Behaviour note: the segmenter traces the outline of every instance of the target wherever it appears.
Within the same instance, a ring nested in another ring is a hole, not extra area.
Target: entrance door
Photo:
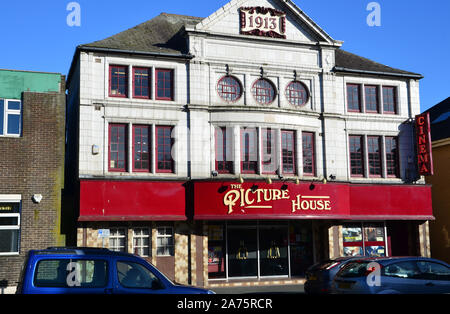
[[[258,275],[257,232],[256,226],[229,226],[227,234],[228,240],[228,277],[255,277]]]
[[[260,276],[278,276],[289,275],[288,254],[288,230],[286,225],[276,226],[267,226],[261,225],[259,231],[259,239],[260,261]]]

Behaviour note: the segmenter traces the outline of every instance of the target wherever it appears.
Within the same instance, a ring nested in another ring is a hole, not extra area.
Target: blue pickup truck
[[[43,250],[30,250],[24,262],[17,291],[18,294],[215,294],[212,291],[195,287],[175,284],[152,265],[142,258],[131,254],[111,251],[107,249],[93,248],[50,248]]]

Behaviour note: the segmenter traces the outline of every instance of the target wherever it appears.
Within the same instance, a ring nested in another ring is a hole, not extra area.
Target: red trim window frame
[[[364,177],[364,154],[363,141],[363,137],[359,135],[353,135],[349,137],[350,171],[351,177]]]
[[[302,132],[302,143],[303,165],[303,175],[308,176],[314,176],[315,174],[315,134],[312,132]]]
[[[366,85],[364,86],[365,96],[365,108],[366,113],[379,113],[379,109],[380,109],[379,103],[378,86],[374,85]]]
[[[254,82],[254,83],[251,89],[252,93],[253,96],[257,103],[264,105],[267,105],[273,103],[276,97],[276,91],[275,87],[272,82],[266,79],[259,79]]]
[[[174,173],[174,161],[172,157],[172,149],[174,142],[172,135],[173,126],[156,126],[155,131],[156,135],[155,136],[156,141],[155,146],[155,155],[156,173]]]
[[[298,106],[303,106],[308,102],[309,98],[309,93],[307,88],[306,85],[301,82],[297,81],[291,81],[286,88],[286,97],[288,101],[291,105]]]
[[[161,100],[174,101],[174,70],[170,69],[155,69],[155,100]],[[160,96],[160,92],[163,94]]]
[[[109,134],[108,138],[109,142],[108,145],[109,149],[108,160],[108,171],[113,172],[123,172],[127,171],[128,151],[127,135],[128,125],[124,124],[109,124]],[[119,166],[121,164],[124,166]]]
[[[281,143],[282,171],[283,174],[296,174],[296,165],[295,160],[296,156],[295,135],[295,131],[287,130],[281,130]]]
[[[258,132],[256,128],[241,128],[241,144],[241,173],[246,174],[256,174],[258,169],[258,136]]]
[[[231,142],[228,138],[227,133],[227,127],[215,127],[215,153],[216,157],[215,164],[215,168],[218,173],[224,174],[228,174],[233,173],[233,161],[228,161],[227,155],[231,158]]]
[[[352,112],[361,112],[361,85],[357,84],[347,84],[347,111]]]
[[[151,171],[151,126],[145,125],[133,125],[133,133],[132,138],[133,142],[133,163],[132,167],[134,172],[145,172],[147,173]]]
[[[236,102],[241,98],[242,94],[242,86],[238,79],[232,76],[227,75],[221,78],[218,82],[217,86],[217,90],[219,95],[224,101],[231,102]]]
[[[109,65],[109,97],[113,97],[126,98],[128,97],[128,66],[114,65]],[[124,93],[120,93],[120,88],[124,88]],[[113,90],[117,90],[117,93],[113,94]],[[115,87],[117,89],[112,89]]]
[[[261,128],[262,137],[261,141],[262,149],[262,158],[261,162],[262,168],[262,173],[267,174],[275,174],[277,169],[276,154],[276,134],[274,129],[268,128]]]
[[[133,67],[133,98],[146,99],[150,99],[151,97],[151,87],[152,73],[151,68],[143,67]],[[147,92],[146,96],[144,92],[146,88]],[[135,92],[139,91],[139,93]],[[136,76],[139,75],[140,77]]]
[[[383,113],[392,114],[397,114],[397,102],[396,87],[392,86],[384,86],[382,87],[383,95]]]
[[[399,137],[385,137],[385,145],[386,173],[387,177],[398,178],[400,173],[399,169],[398,138]]]
[[[367,153],[368,163],[369,177],[381,177],[382,173],[381,144],[381,136],[367,136],[367,147],[368,155]]]

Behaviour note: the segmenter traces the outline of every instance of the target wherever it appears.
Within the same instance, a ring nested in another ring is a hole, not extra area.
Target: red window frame
[[[170,101],[174,100],[174,71],[171,69],[155,69],[155,99],[158,100],[166,100]],[[159,91],[163,91],[163,96],[159,96]],[[169,96],[166,96],[166,91],[169,91]],[[163,77],[161,79],[160,76],[161,73],[163,73]]]
[[[151,168],[151,126],[145,125],[133,125],[133,163],[132,167],[134,172],[150,172]],[[145,142],[145,140],[145,130],[147,134]],[[147,155],[145,158],[145,152]],[[144,165],[147,164],[147,166]]]
[[[304,175],[313,176],[315,175],[315,136],[313,132],[302,132],[302,143],[303,165],[303,173]]]
[[[261,104],[270,104],[275,100],[276,94],[275,88],[274,86],[269,80],[265,79],[259,79],[254,82],[254,83],[252,87],[252,92],[253,96],[258,103]]]
[[[128,97],[128,66],[114,65],[110,65],[109,68],[109,97],[113,97],[126,98]],[[113,69],[118,69],[116,73],[120,71],[119,69],[123,70],[124,82],[122,85],[120,82],[121,75],[117,75],[113,74]],[[120,91],[118,90],[123,86],[124,88],[124,93],[116,94],[112,94],[113,87],[117,87],[116,91]],[[113,78],[117,80],[117,84],[114,84],[116,86],[113,86]]]
[[[295,135],[295,131],[287,130],[281,130],[281,138],[282,172],[284,174],[296,174],[296,164],[295,160],[296,156]]]
[[[155,129],[155,151],[155,155],[156,173],[174,173],[174,161],[172,157],[172,149],[174,142],[172,135],[173,126],[156,126]],[[163,167],[160,167],[162,163]]]
[[[217,88],[219,96],[224,100],[230,102],[235,102],[239,100],[241,98],[242,94],[242,87],[240,83],[235,77],[231,76],[224,76],[218,81]]]
[[[350,173],[351,177],[364,177],[364,156],[363,137],[358,135],[349,136],[349,143],[350,165]],[[356,163],[360,163],[360,166],[354,164]],[[361,150],[358,153],[357,149]]]
[[[241,128],[241,169],[241,173],[248,174],[253,174],[257,173],[257,169],[258,159],[257,160],[258,152],[258,132],[256,128]]]
[[[398,178],[399,176],[399,165],[398,142],[398,138],[396,137],[385,137],[385,143],[386,167],[386,171],[387,177],[393,177]]]
[[[133,98],[148,99],[152,98],[151,97],[151,79],[152,77],[151,68],[141,67],[133,67]],[[147,71],[147,82],[148,83],[144,84],[145,80],[141,78],[137,78],[137,71]],[[143,95],[142,94],[142,89],[147,88],[148,94],[147,96]],[[140,91],[140,95],[135,91],[139,90]]]
[[[277,169],[276,154],[276,143],[275,139],[276,137],[275,130],[270,128],[262,129],[262,163],[261,161],[262,167],[262,173],[267,174],[275,174]]]
[[[309,93],[307,87],[302,82],[296,81],[291,81],[286,88],[286,95],[288,102],[292,105],[297,106],[301,106],[305,105],[308,101],[309,97]]]
[[[378,113],[379,111],[379,103],[378,86],[374,85],[366,85],[364,86],[365,94],[365,104],[366,112],[369,113]],[[373,106],[375,106],[375,109],[373,109]]]
[[[227,152],[229,155],[231,150],[230,142],[227,136],[227,127],[215,127],[215,151],[216,153],[215,168],[218,173],[233,173],[233,161],[229,161],[227,158]]]
[[[382,173],[381,144],[381,137],[379,136],[368,136],[367,139],[367,145],[368,157],[367,155],[368,160],[369,174],[370,177],[381,177]]]
[[[397,102],[396,87],[388,86],[383,86],[382,91],[383,89],[383,113],[393,114],[397,114]]]
[[[347,110],[350,112],[361,112],[361,92],[360,85],[358,84],[347,84]]]
[[[127,140],[128,136],[128,125],[124,124],[109,124],[109,134],[108,138],[109,142],[108,145],[109,149],[108,160],[108,171],[113,172],[123,172],[127,171],[128,151],[128,144]],[[120,129],[124,130],[123,131],[123,141],[121,141],[120,134]],[[115,167],[120,163],[118,162],[123,162],[123,167]],[[114,167],[111,167],[111,161],[114,161]],[[123,158],[120,157],[122,151],[123,153]],[[118,145],[114,148],[114,145]]]

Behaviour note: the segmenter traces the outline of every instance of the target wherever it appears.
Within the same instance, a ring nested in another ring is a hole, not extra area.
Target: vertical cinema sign
[[[430,123],[429,112],[416,116],[415,120],[416,132],[416,142],[418,157],[418,167],[420,175],[433,175],[433,167],[431,141]]]

